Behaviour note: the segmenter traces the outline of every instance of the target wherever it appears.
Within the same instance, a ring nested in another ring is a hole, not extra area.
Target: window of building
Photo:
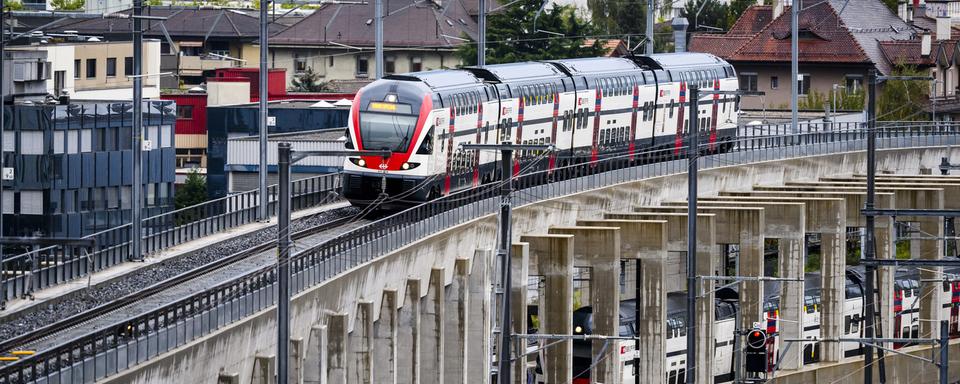
[[[357,56],[356,61],[356,77],[368,77],[369,61],[368,57],[364,56]]]
[[[74,59],[74,78],[78,80],[81,76],[81,61],[80,59],[76,59],[75,61]]]
[[[87,59],[86,62],[86,78],[90,79],[96,77],[96,65],[97,67],[96,59]]]
[[[863,75],[853,75],[849,74],[845,76],[845,85],[847,93],[856,93],[862,91],[863,81]]]
[[[107,58],[106,69],[106,76],[109,77],[115,77],[116,75],[116,69],[117,59],[115,58]]]
[[[177,119],[186,119],[184,120],[192,119],[193,105],[177,105]]]
[[[133,57],[125,57],[124,60],[124,72],[125,76],[132,76],[133,74]]]
[[[384,73],[386,74],[390,74],[395,73],[395,67],[396,58],[393,56],[387,56],[386,58],[385,56]]]
[[[306,57],[303,57],[298,54],[296,54],[294,60],[294,69],[296,73],[302,73],[306,71],[307,69],[307,62]]]
[[[66,71],[61,70],[54,72],[54,88],[55,96],[59,96],[62,95],[65,88]]]
[[[333,67],[334,65],[334,56],[329,56],[328,61],[328,65],[329,67]]]
[[[740,74],[740,89],[744,91],[757,91],[757,85],[758,77],[757,73],[749,73],[745,72]]]
[[[779,85],[779,80],[778,76],[771,76],[770,79],[770,89],[774,90],[778,89]]]
[[[798,74],[798,95],[808,95],[810,92],[810,84],[812,80],[810,74]]]
[[[417,72],[422,71],[422,57],[418,56],[412,56],[410,59],[410,72]]]

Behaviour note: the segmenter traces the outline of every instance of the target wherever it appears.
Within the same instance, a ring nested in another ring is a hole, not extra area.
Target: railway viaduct
[[[338,256],[347,268],[324,279],[311,278],[311,269],[295,275],[296,294],[291,305],[291,378],[301,383],[478,383],[487,381],[490,364],[491,306],[490,282],[495,272],[496,216],[468,207],[449,212],[460,219],[412,226],[405,242],[392,243],[386,238],[371,238],[368,247]],[[682,161],[652,164],[649,169],[574,186],[553,183],[515,193],[513,240],[514,333],[526,333],[527,289],[538,287],[539,331],[548,334],[571,334],[575,269],[590,268],[590,278],[581,300],[594,306],[595,333],[616,336],[619,300],[632,298],[639,287],[642,382],[660,382],[664,376],[666,292],[686,290],[686,179]],[[821,337],[839,337],[843,331],[844,270],[848,227],[863,227],[865,153],[857,147],[801,148],[789,153],[770,151],[742,159],[738,153],[705,157],[706,169],[700,173],[697,251],[698,275],[715,275],[724,261],[718,245],[738,244],[740,275],[759,276],[764,273],[764,240],[776,239],[779,251],[775,267],[781,277],[803,277],[805,234],[818,234],[821,239],[822,302]],[[276,317],[273,291],[264,290],[256,296],[226,302],[205,318],[182,322],[158,338],[178,340],[155,357],[103,380],[112,383],[204,382],[233,383],[272,383],[275,366]],[[943,156],[960,163],[960,150],[950,148],[953,137],[929,142],[888,141],[878,155],[878,207],[960,209],[960,177],[928,176]],[[783,383],[854,381],[859,379],[863,359],[844,359],[838,344],[823,343],[821,364],[803,366],[799,347],[788,351],[775,381]],[[697,364],[701,372],[713,370],[713,282],[702,281],[697,289],[707,293],[697,304]],[[801,282],[784,282],[780,294],[784,337],[799,337],[802,329],[797,321],[804,305]],[[571,382],[571,341],[560,341],[544,349],[547,382]],[[901,357],[887,357],[888,382],[932,382],[937,371]],[[747,326],[762,319],[762,284],[741,282],[742,323]],[[594,352],[607,354],[594,369],[596,382],[617,383],[617,352],[595,341]],[[877,220],[878,258],[893,258],[894,222]],[[879,281],[885,324],[890,324],[893,270],[885,268]],[[943,236],[943,218],[899,217],[931,236]],[[927,286],[920,304],[921,318],[936,319],[939,290]],[[919,257],[938,258],[943,254],[940,242],[926,238],[910,241]],[[938,334],[937,322],[921,322],[921,337]],[[513,372],[523,372],[527,357],[519,356]],[[528,286],[529,277],[539,277],[540,284]],[[951,355],[959,356],[960,347],[951,344]],[[349,265],[358,255],[368,261]],[[699,382],[710,382],[706,375],[698,375]],[[950,373],[960,375],[960,363]],[[912,347],[921,355],[926,347]],[[194,330],[211,328],[204,335]]]

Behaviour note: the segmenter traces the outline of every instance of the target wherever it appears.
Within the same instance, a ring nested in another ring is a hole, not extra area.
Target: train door
[[[590,127],[591,108],[594,103],[594,94],[589,88],[589,84],[586,78],[582,76],[578,76],[574,78],[575,92],[573,106],[573,129],[569,130],[570,143],[569,154],[570,162],[575,163],[582,162],[586,157],[582,155],[588,152],[591,143],[590,131],[586,128]]]
[[[476,140],[477,143],[499,143],[498,137],[499,133],[500,109],[500,92],[497,86],[493,85],[485,85],[481,97],[486,97],[485,102],[480,104]],[[495,162],[497,153],[489,151],[474,151],[475,163],[478,164],[475,171],[475,185],[490,182],[496,179],[494,173],[498,167]]]
[[[894,287],[893,314],[894,319],[893,338],[909,337],[904,335],[901,329],[902,325],[902,318],[901,313],[903,309],[903,292],[898,282]],[[902,347],[903,343],[894,343],[894,349]]]
[[[950,337],[952,338],[957,336],[960,334],[960,330],[958,330],[958,318],[960,314],[960,283],[956,282],[951,282],[949,283],[951,293],[949,322],[950,326]]]

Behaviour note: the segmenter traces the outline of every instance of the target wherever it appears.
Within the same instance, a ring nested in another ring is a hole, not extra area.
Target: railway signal
[[[747,335],[747,342],[745,348],[745,370],[747,373],[760,374],[765,374],[768,370],[768,362],[767,333],[757,327]]]

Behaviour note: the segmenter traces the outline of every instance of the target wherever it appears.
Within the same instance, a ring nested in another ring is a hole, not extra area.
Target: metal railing
[[[219,328],[274,305],[276,300],[276,266],[266,266],[177,301],[99,330],[0,368],[0,384],[27,382],[43,378],[60,381],[91,382],[124,370],[212,332]],[[324,282],[350,269],[422,239],[424,235],[495,213],[499,206],[499,184],[493,183],[425,203],[369,224],[297,253],[291,257],[291,291],[297,293]],[[680,154],[686,151],[670,149],[606,157],[593,163],[569,166],[547,171],[521,174],[515,178],[518,193],[535,201],[559,197],[620,183],[686,172],[687,162]],[[865,150],[866,131],[857,125],[841,130],[821,125],[809,125],[800,133],[788,135],[743,135],[734,140],[703,144],[700,169],[706,169],[809,156]],[[903,148],[960,144],[960,126],[936,127],[923,123],[890,125],[879,128],[878,148]]]
[[[6,277],[2,293],[8,299],[28,297],[35,291],[71,281],[124,262],[131,258],[130,223],[86,236],[97,240],[96,249],[85,249],[73,246],[51,246],[7,258],[0,265],[0,270]],[[259,191],[251,190],[143,219],[144,232],[140,239],[145,255],[159,252],[168,248],[256,221],[259,201]],[[292,209],[297,210],[331,202],[339,198],[337,194],[340,184],[340,174],[326,174],[293,181],[292,186]],[[272,185],[268,187],[270,213],[275,214],[277,194],[277,185]]]

